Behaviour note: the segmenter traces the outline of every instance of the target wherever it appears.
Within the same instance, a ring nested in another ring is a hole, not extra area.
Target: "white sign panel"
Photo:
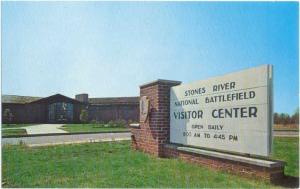
[[[272,65],[262,66],[205,80],[198,81],[188,84],[176,86],[171,88],[170,111],[170,141],[173,143],[235,152],[265,156],[269,155],[271,151],[272,137],[273,112],[272,107]]]

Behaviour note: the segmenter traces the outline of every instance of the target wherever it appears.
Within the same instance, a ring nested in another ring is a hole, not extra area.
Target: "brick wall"
[[[2,123],[25,123],[27,120],[25,105],[24,104],[6,103],[2,103]],[[12,122],[8,122],[4,117],[4,111],[7,109],[9,109],[13,116],[13,117],[11,121]]]
[[[139,118],[138,116],[139,114],[139,105],[137,104],[123,104],[117,105],[119,104],[115,104],[111,105],[89,105],[88,108],[89,121],[96,120],[94,121],[99,121],[108,122],[112,120],[122,120],[134,122],[137,122]]]
[[[145,122],[140,122],[140,128],[130,128],[133,135],[132,142],[132,147],[139,150],[158,156],[163,156],[163,145],[169,142],[169,128],[170,130],[169,122],[170,106],[169,108],[170,94],[170,88],[181,83],[177,81],[158,80],[153,82],[140,86],[140,97],[145,96],[149,97],[150,101],[150,114]]]
[[[204,166],[211,169],[220,170],[237,175],[249,178],[254,178],[263,180],[267,180],[271,182],[275,182],[279,179],[284,178],[284,166],[271,168],[263,167],[245,163],[241,162],[232,161],[208,156],[192,153],[181,151],[179,151],[175,148],[171,146],[167,146],[165,145],[163,157],[170,158],[177,158],[182,160],[186,162],[192,163],[198,165]]]

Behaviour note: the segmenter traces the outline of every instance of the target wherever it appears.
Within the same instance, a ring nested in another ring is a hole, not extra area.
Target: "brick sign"
[[[205,80],[198,81],[188,84],[172,87],[170,93],[170,139],[171,143],[175,143],[192,146],[210,148],[214,149],[256,155],[267,156],[271,153],[273,116],[272,103],[272,65],[262,66]]]

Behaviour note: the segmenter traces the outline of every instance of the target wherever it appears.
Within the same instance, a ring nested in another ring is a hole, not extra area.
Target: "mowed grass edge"
[[[22,136],[27,135],[27,133],[26,129],[16,128],[17,129],[13,128],[15,129],[10,129],[2,130],[2,136]]]
[[[68,124],[64,125],[60,128],[70,133],[87,132],[106,132],[115,131],[113,132],[122,131],[129,131],[129,129],[124,126],[122,127],[113,127],[109,125],[105,124]]]

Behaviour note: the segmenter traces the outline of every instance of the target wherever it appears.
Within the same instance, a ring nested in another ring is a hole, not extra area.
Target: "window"
[[[61,102],[55,102],[57,103],[53,103],[48,106],[49,113],[48,114],[49,122],[69,122],[73,121],[73,104],[69,103]]]

